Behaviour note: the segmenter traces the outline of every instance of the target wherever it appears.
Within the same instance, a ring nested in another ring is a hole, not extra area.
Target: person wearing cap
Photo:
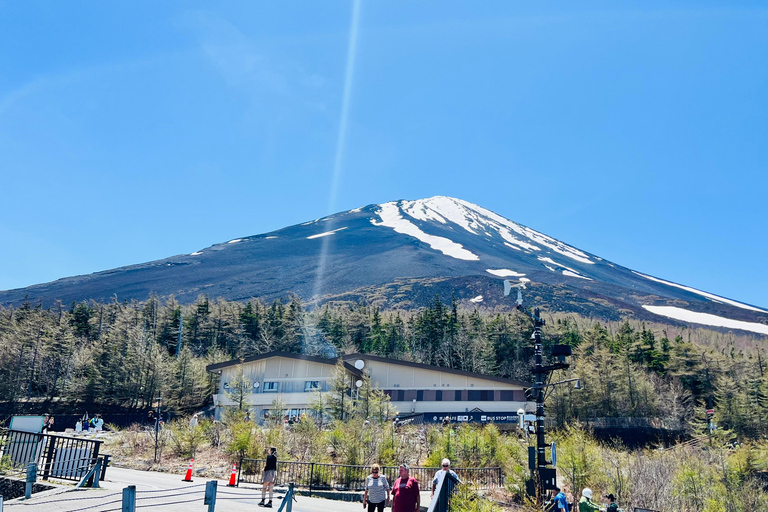
[[[453,476],[458,483],[461,483],[461,480],[458,476],[454,471],[450,469],[450,460],[445,457],[442,461],[442,471],[446,472]],[[431,497],[433,498],[439,479],[441,471],[437,471],[433,479],[432,484],[432,488]]]
[[[608,501],[608,505],[606,509],[607,512],[618,512],[619,510],[618,506],[615,502],[615,496],[611,493],[608,494],[603,497]]]
[[[417,480],[409,475],[410,468],[405,462],[399,465],[399,476],[395,481],[392,490],[392,512],[419,512],[420,508],[420,492]]]
[[[579,502],[579,512],[598,512],[601,510],[600,506],[592,501],[593,491],[589,488],[584,488],[581,494],[582,494],[581,498]]]

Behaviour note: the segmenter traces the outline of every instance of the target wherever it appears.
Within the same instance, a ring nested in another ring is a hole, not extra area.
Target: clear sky
[[[83,2],[0,1],[0,290],[192,252],[229,239],[258,234],[371,203],[446,195],[471,201],[579,248],[638,271],[764,307],[768,305],[768,9],[766,1],[493,1],[474,2],[352,1],[210,2],[178,1]]]

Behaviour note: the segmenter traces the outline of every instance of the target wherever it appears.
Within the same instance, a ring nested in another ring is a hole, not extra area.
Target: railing
[[[38,475],[44,480],[51,478],[74,481],[78,481],[91,470],[97,461],[102,441],[67,437],[48,434],[40,434],[4,429],[0,429],[0,459],[7,462],[14,469],[24,468],[30,463],[36,463],[38,467]],[[102,470],[102,479],[105,472],[106,464]]]
[[[370,466],[346,465],[285,461],[279,461],[275,481],[275,485],[286,485],[293,482],[296,487],[305,487],[311,490],[365,491],[365,477],[370,473]],[[463,481],[472,483],[481,489],[499,488],[504,484],[501,468],[494,468],[452,468]],[[262,474],[266,461],[262,459],[245,459],[240,460],[238,479],[238,483],[262,484]],[[431,490],[434,475],[443,468],[412,467],[409,474],[419,482],[421,490]],[[395,466],[382,466],[379,473],[385,476],[391,485],[398,476],[399,468]]]

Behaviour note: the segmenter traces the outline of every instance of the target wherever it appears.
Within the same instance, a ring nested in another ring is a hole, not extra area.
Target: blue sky
[[[760,306],[768,306],[768,205],[768,6],[763,2],[571,2],[460,2],[360,1],[356,16],[353,1],[303,2],[11,2],[0,2],[0,290],[187,253],[230,239],[265,232],[367,204],[440,195],[466,199],[578,247],[638,271]]]

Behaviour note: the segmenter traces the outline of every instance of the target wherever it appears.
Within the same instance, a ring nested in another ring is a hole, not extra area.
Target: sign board
[[[708,409],[706,412],[706,414],[710,415],[714,415],[714,409]]]
[[[44,422],[44,416],[12,416],[9,429],[18,431],[34,433],[41,433]]]
[[[448,417],[449,421],[453,423],[460,422],[485,423],[518,423],[519,417],[516,412],[501,412],[497,413],[477,412],[464,413],[448,412],[437,412],[433,413],[426,413],[412,416],[414,423],[438,423],[442,422],[444,418]],[[416,416],[423,416],[423,418],[416,418]]]
[[[551,446],[551,450],[552,466],[555,467],[557,466],[556,443],[552,441]]]

